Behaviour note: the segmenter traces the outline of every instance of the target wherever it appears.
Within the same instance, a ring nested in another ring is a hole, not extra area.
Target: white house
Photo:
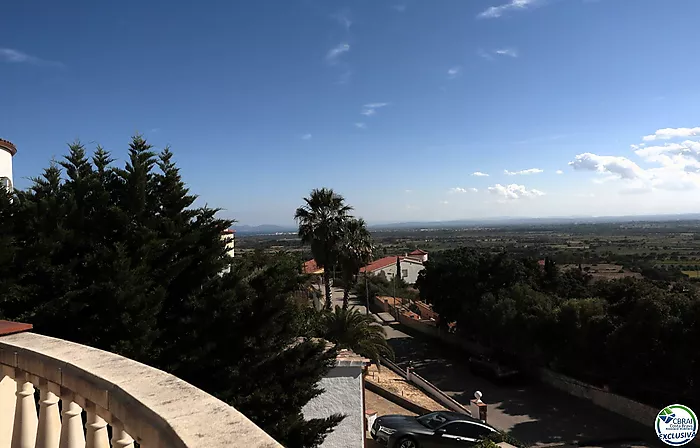
[[[423,261],[427,261],[427,252],[417,250],[403,256],[390,256],[379,259],[362,268],[360,272],[363,273],[365,272],[376,275],[382,273],[388,278],[393,278],[397,271],[397,264],[400,264],[401,273],[401,277],[406,283],[413,284],[416,282],[419,272],[424,269]]]
[[[12,160],[17,151],[16,147],[10,142],[0,138],[0,187],[4,187],[9,189],[13,187],[13,172],[12,168],[13,162]]]
[[[333,414],[343,414],[347,417],[328,435],[320,447],[329,448],[363,448],[365,444],[364,379],[365,366],[369,364],[369,360],[358,355],[348,350],[341,350],[337,356],[335,365],[318,385],[325,391],[307,403],[302,410],[305,419],[326,418]]]

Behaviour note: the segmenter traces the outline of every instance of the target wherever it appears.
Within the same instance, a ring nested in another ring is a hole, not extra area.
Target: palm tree
[[[325,290],[325,308],[330,310],[332,303],[331,298],[330,275],[330,269],[337,260],[338,248],[345,222],[351,218],[349,214],[353,207],[346,205],[342,196],[327,188],[313,189],[308,198],[304,198],[305,204],[297,209],[295,213],[295,219],[299,225],[298,233],[303,244],[310,244],[312,254],[318,266],[324,269],[323,275]]]
[[[369,232],[363,219],[349,219],[345,224],[343,229],[341,241],[339,245],[339,263],[342,271],[344,288],[343,295],[343,309],[347,309],[348,303],[349,293],[355,283],[361,268],[371,261],[373,247],[370,232]]]
[[[394,359],[394,352],[385,339],[386,333],[385,329],[370,316],[361,313],[355,309],[346,309],[336,306],[334,312],[325,312],[323,319],[324,338],[336,344],[339,349],[349,349],[356,353],[366,357],[379,365],[379,357],[383,356]]]

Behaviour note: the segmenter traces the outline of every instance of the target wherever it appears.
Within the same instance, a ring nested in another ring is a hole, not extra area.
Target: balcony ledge
[[[228,447],[264,448],[282,447],[278,443],[234,408],[184,381],[165,372],[109,352],[70,342],[29,332],[0,336],[0,381],[6,375],[12,377],[22,375],[36,386],[51,384],[60,386],[61,399],[66,394],[82,407],[88,406],[107,422],[118,421],[130,436],[145,447],[209,448]]]

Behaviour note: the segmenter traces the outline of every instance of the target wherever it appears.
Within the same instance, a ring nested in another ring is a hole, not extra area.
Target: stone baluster
[[[86,448],[110,448],[110,446],[106,421],[97,414],[96,407],[93,403],[88,402],[86,405],[87,416],[86,429]]]
[[[34,397],[34,387],[28,379],[26,373],[21,372],[17,372],[15,379],[17,387],[15,411],[11,448],[34,448],[36,440],[38,420]]]
[[[60,388],[58,385],[42,380],[39,385],[40,391],[40,405],[38,429],[37,433],[36,448],[59,448],[59,443],[61,431],[61,423],[58,404],[59,400]]]
[[[128,433],[124,429],[123,424],[119,421],[115,419],[112,423],[112,448],[134,448],[134,441]]]
[[[4,368],[0,365],[0,448],[10,448],[12,435],[15,410],[16,398],[15,394],[17,387],[12,375],[10,377],[10,368]]]
[[[59,448],[85,448],[85,440],[81,415],[82,409],[74,400],[73,394],[69,393],[62,396],[62,422],[61,427]]]

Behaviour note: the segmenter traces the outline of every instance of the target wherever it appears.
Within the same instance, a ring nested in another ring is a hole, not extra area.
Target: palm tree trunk
[[[324,309],[329,310],[332,308],[332,298],[330,282],[330,274],[326,268],[324,268],[323,279],[324,279],[325,295],[325,304]]]
[[[344,283],[343,300],[343,304],[342,306],[345,311],[348,308],[350,287],[349,283]]]

